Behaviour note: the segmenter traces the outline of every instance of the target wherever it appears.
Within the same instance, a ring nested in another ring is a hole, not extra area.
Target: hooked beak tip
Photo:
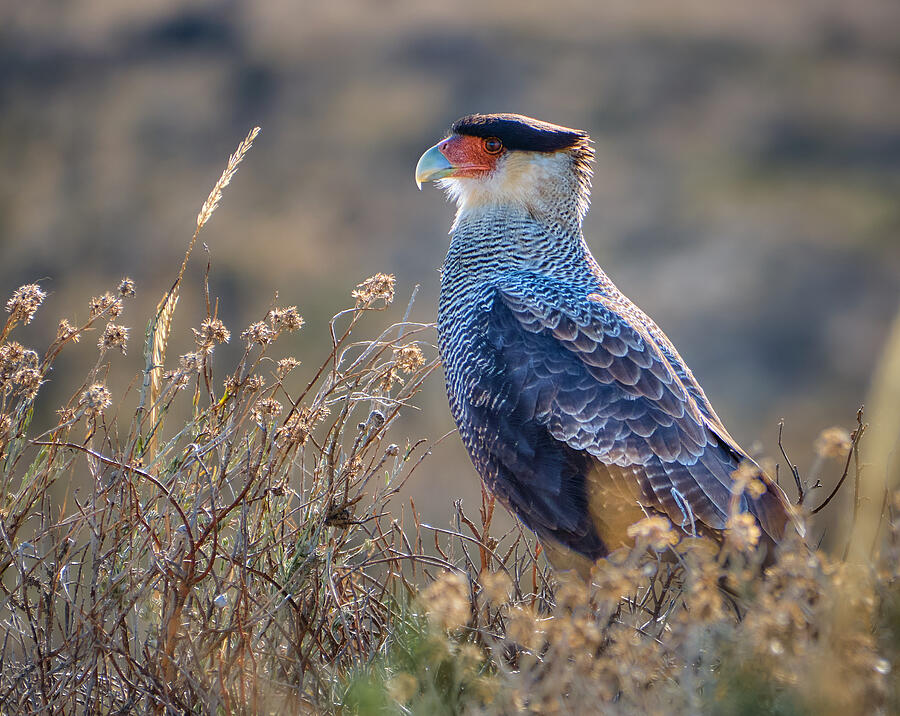
[[[446,177],[451,175],[455,168],[440,150],[438,144],[427,150],[420,158],[415,169],[415,180],[420,191],[424,182],[430,181]]]

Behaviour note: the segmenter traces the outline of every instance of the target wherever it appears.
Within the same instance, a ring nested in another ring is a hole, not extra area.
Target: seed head
[[[0,361],[6,364],[17,365],[24,360],[25,356],[28,351],[19,343],[13,341],[0,345]]]
[[[88,388],[81,396],[81,403],[84,407],[86,412],[95,417],[101,415],[106,408],[111,404],[111,394],[105,385],[99,383],[95,383]]]
[[[36,352],[25,348],[19,343],[13,341],[0,345],[0,389],[11,387],[11,383],[17,383],[27,397],[34,397],[41,383],[42,374],[38,368],[39,362]]]
[[[249,392],[257,392],[261,390],[265,387],[265,381],[260,375],[252,375],[247,377],[243,385],[245,390]]]
[[[461,574],[449,571],[442,574],[438,579],[423,590],[422,595],[422,602],[426,608],[429,621],[438,626],[450,630],[455,629],[464,625],[469,621],[471,610],[469,598],[469,588],[467,578]]]
[[[714,562],[701,562],[690,572],[689,587],[687,593],[687,605],[691,614],[696,620],[704,622],[712,622],[720,619],[723,613],[723,602],[718,583],[719,572]]]
[[[678,542],[679,538],[668,519],[660,516],[649,516],[629,526],[627,532],[628,537],[634,539],[645,542],[656,551],[661,551]]]
[[[757,544],[761,536],[761,531],[754,517],[749,513],[745,512],[730,516],[726,524],[726,538],[730,544],[740,551],[750,552]]]
[[[358,308],[371,306],[377,300],[382,299],[385,304],[389,304],[393,301],[394,295],[395,276],[378,273],[358,285],[351,295],[355,300]]]
[[[117,293],[122,297],[133,297],[135,294],[135,285],[133,280],[128,277],[124,277],[117,286]]]
[[[277,308],[273,309],[269,312],[268,317],[275,331],[287,330],[289,332],[293,332],[300,329],[305,322],[302,316],[300,315],[296,306],[292,306],[285,308]]]
[[[275,338],[275,333],[267,324],[262,321],[258,321],[251,324],[240,336],[247,342],[248,346],[252,346],[253,344],[264,345],[272,343]]]
[[[105,312],[109,318],[116,318],[122,313],[122,302],[120,298],[116,298],[111,293],[107,292],[98,297],[92,297],[89,303],[89,310],[90,318],[95,318]]]
[[[749,460],[744,460],[732,474],[734,482],[732,486],[732,494],[739,495],[745,492],[751,497],[755,499],[759,497],[766,492],[766,487],[764,482],[760,478],[762,474],[759,466]]]
[[[167,382],[172,382],[174,389],[179,390],[185,388],[190,381],[191,376],[199,372],[202,367],[204,358],[202,354],[195,352],[189,352],[179,357],[179,370],[169,371],[163,375],[163,380]]]
[[[422,352],[417,344],[411,343],[394,350],[394,356],[397,367],[402,371],[408,374],[413,373],[420,369],[426,363]]]
[[[72,343],[77,343],[80,339],[80,335],[75,327],[66,319],[60,319],[58,326],[56,341],[60,342],[71,339]]]
[[[303,407],[299,409],[289,417],[285,424],[278,428],[276,432],[276,442],[284,445],[305,444],[315,425],[324,420],[330,413],[330,409],[324,405],[313,408]]]
[[[527,606],[518,605],[509,610],[507,629],[507,636],[515,642],[527,648],[537,648],[543,640],[543,636],[538,617],[533,610]]]
[[[342,474],[342,479],[346,479],[347,481],[351,481],[359,475],[363,467],[363,463],[361,458],[359,455],[355,455],[344,463]]]
[[[273,398],[262,398],[256,402],[252,411],[253,418],[256,422],[264,425],[272,421],[282,410],[282,404]]]
[[[43,375],[39,369],[35,367],[26,366],[19,369],[14,377],[15,382],[19,384],[19,388],[22,394],[28,399],[33,399],[44,381],[42,379]]]
[[[765,483],[761,479],[756,479],[747,484],[745,491],[750,498],[757,499],[767,492]]]
[[[124,356],[127,350],[128,328],[114,323],[108,323],[103,333],[98,341],[98,346],[102,352],[112,348],[118,348]]]
[[[231,334],[220,319],[209,317],[202,322],[199,330],[192,329],[198,349],[202,354],[210,354],[217,343],[226,343],[230,341]]]
[[[496,605],[507,603],[510,598],[512,587],[512,581],[505,571],[501,571],[493,572],[485,571],[479,576],[479,581],[487,597]]]
[[[818,455],[823,458],[838,458],[845,457],[849,451],[852,443],[850,434],[846,429],[836,426],[823,430],[818,437],[815,443],[815,449]]]
[[[283,378],[297,366],[301,363],[293,357],[287,357],[278,361],[277,366],[276,373],[279,378]]]
[[[27,351],[21,344],[12,341],[8,343],[0,344],[0,388],[11,380],[23,362]]]
[[[203,358],[202,354],[195,352],[189,352],[179,357],[179,370],[188,373],[195,373],[199,371],[203,364]]]
[[[18,288],[7,302],[6,307],[7,312],[11,314],[12,320],[16,322],[20,321],[27,325],[32,321],[34,315],[46,296],[46,293],[40,289],[39,285],[35,284],[27,284]]]

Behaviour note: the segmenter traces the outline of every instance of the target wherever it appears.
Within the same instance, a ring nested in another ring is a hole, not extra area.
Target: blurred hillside
[[[280,304],[297,304],[309,323],[293,340],[299,358],[321,357],[326,318],[347,304],[351,287],[378,270],[397,274],[400,303],[421,282],[413,318],[431,321],[452,210],[435,189],[416,192],[412,174],[417,158],[460,115],[475,111],[516,111],[590,131],[597,145],[594,198],[586,229],[595,255],[614,280],[666,330],[701,381],[732,433],[747,446],[758,440],[774,455],[778,417],[787,419],[786,446],[803,469],[809,466],[814,435],[833,423],[849,424],[860,402],[900,296],[900,8],[894,0],[689,3],[481,3],[468,0],[428,5],[389,1],[327,3],[73,0],[8,4],[0,13],[0,291],[5,298],[21,283],[39,281],[51,294],[41,313],[85,319],[88,299],[128,274],[138,283],[138,298],[124,318],[133,331],[129,358],[120,362],[123,386],[138,369],[144,322],[176,273],[200,205],[237,142],[256,124],[264,130],[202,238],[210,248],[212,289],[225,323],[236,333],[263,314],[278,290]],[[409,488],[433,520],[447,519],[451,498],[475,499],[478,480],[454,437]],[[206,257],[198,252],[179,312],[170,356],[187,349],[188,330],[205,315],[200,293]],[[432,382],[416,433],[436,438],[452,427],[439,379]],[[51,387],[62,400],[95,357],[89,343],[59,362]],[[25,341],[44,347],[54,322],[46,319],[22,334]]]

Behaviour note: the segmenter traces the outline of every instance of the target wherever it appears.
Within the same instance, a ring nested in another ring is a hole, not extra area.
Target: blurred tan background
[[[142,332],[153,307],[175,276],[198,210],[232,150],[254,124],[264,129],[202,237],[210,249],[212,294],[220,299],[220,315],[235,334],[264,314],[276,289],[283,305],[297,304],[309,324],[285,346],[310,365],[327,352],[326,319],[348,303],[352,286],[377,270],[397,274],[399,304],[421,283],[413,318],[432,321],[452,210],[434,187],[416,192],[412,172],[417,159],[460,114],[510,110],[590,131],[596,143],[594,200],[585,228],[596,257],[620,287],[666,330],[697,375],[731,431],[742,443],[775,455],[778,418],[786,418],[785,446],[804,471],[813,463],[813,439],[832,424],[852,425],[900,298],[900,4],[893,0],[757,0],[753,2],[455,2],[440,3],[366,2],[66,0],[8,3],[0,15],[0,290],[4,299],[20,284],[38,280],[51,296],[20,340],[43,349],[59,317],[86,319],[88,298],[129,274],[139,290],[123,319],[133,329],[129,356],[113,360],[121,387],[140,369]],[[430,521],[446,524],[456,497],[475,510],[479,483],[455,435],[441,445],[407,488]],[[175,325],[170,358],[189,348],[189,330],[205,315],[200,293],[206,256],[196,253]],[[64,354],[41,402],[48,417],[96,358],[94,346],[87,341]],[[419,401],[424,414],[408,424],[411,437],[437,437],[452,428],[440,377]],[[217,355],[224,367],[239,349]]]

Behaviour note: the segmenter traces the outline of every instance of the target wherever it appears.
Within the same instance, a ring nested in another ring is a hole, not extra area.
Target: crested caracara
[[[582,234],[582,223],[589,206],[593,153],[587,133],[512,114],[466,115],[452,125],[449,135],[422,155],[416,168],[416,183],[437,180],[458,206],[441,278],[438,331],[450,407],[466,449],[487,487],[538,536],[557,566],[582,566],[628,544],[627,527],[648,515],[664,515],[684,534],[719,537],[734,509],[754,516],[770,549],[783,535],[793,512],[782,490],[761,471],[755,492],[733,494],[733,474],[740,464],[753,462],[729,434],[687,365],[658,325],[617,289],[595,260]]]

